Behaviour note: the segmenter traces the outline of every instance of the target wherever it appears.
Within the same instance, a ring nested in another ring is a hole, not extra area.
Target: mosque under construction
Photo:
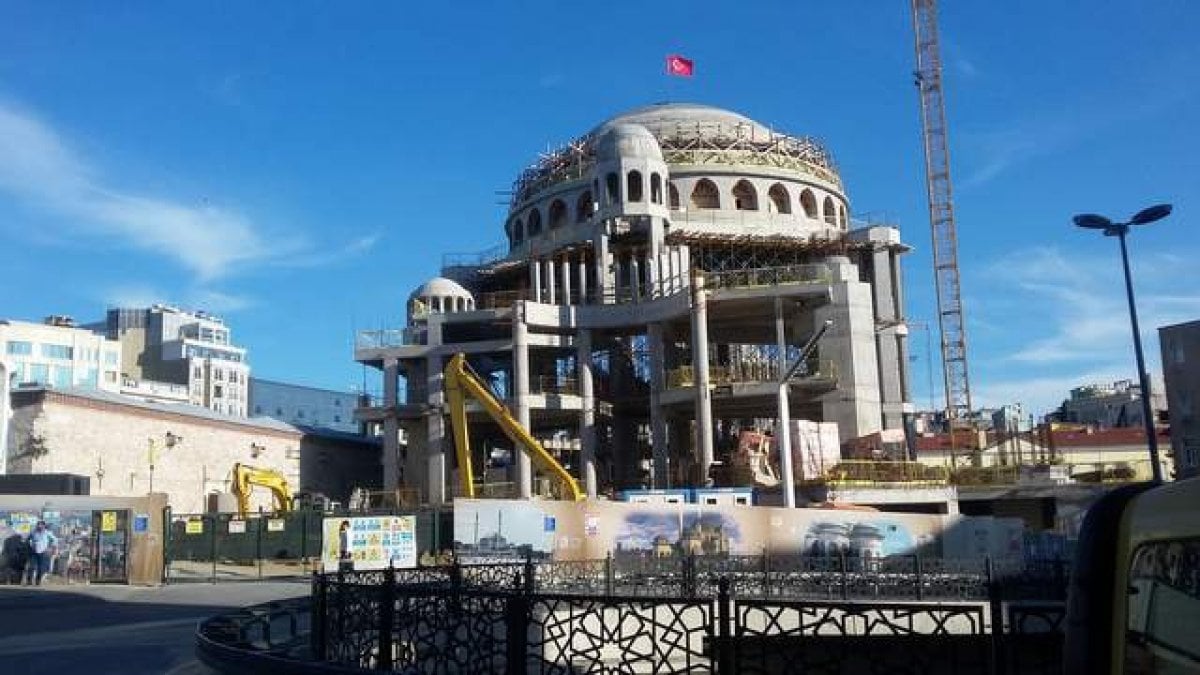
[[[885,441],[903,439],[904,416],[910,411],[900,255],[908,250],[894,225],[852,219],[849,198],[830,153],[812,138],[785,134],[730,111],[694,104],[659,104],[620,114],[542,158],[517,176],[504,229],[507,245],[486,255],[447,257],[441,274],[411,293],[404,328],[359,332],[354,359],[383,374],[382,398],[358,409],[359,418],[384,428],[384,487],[411,489],[422,502],[440,504],[452,497],[456,469],[442,377],[446,361],[460,352],[527,429],[577,478],[589,496],[627,488],[704,486],[734,450],[741,431],[773,432],[778,425],[780,380],[819,326],[833,322],[788,387],[791,418],[836,424],[840,443],[869,437]],[[529,498],[549,488],[491,418],[474,409],[468,417],[483,494]]]

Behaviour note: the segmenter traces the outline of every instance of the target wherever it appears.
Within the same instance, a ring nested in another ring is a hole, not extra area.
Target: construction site
[[[899,257],[907,250],[895,225],[852,220],[849,198],[829,151],[811,138],[782,134],[734,112],[694,104],[660,104],[618,115],[536,162],[517,177],[504,230],[508,250],[470,260],[451,255],[440,275],[412,291],[404,328],[359,333],[354,358],[382,373],[384,399],[358,414],[384,427],[384,486],[411,490],[421,502],[444,503],[459,490],[526,499],[556,491],[552,462],[530,463],[530,453],[512,445],[508,421],[469,406],[464,419],[475,453],[452,461],[444,368],[457,353],[508,407],[515,427],[527,430],[591,497],[633,489],[721,486],[758,487],[761,501],[791,504],[774,438],[786,427],[798,441],[813,435],[825,455],[796,454],[793,476],[812,479],[839,460],[842,441],[874,436],[888,458],[907,459],[903,429],[908,412],[907,351]],[[473,485],[462,482],[465,461],[476,478]],[[781,386],[788,408],[780,414]]]

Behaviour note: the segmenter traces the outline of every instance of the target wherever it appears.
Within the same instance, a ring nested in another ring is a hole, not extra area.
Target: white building
[[[88,330],[77,327],[69,317],[51,316],[42,323],[7,320],[0,321],[0,345],[4,349],[0,355],[6,363],[10,387],[15,388],[25,385],[48,385],[56,387],[78,387],[117,392],[120,386],[121,360],[120,344]]]
[[[251,378],[249,388],[249,413],[255,417],[265,416],[300,426],[329,429],[353,434],[360,432],[360,424],[354,419],[354,411],[359,402],[359,396],[352,392],[345,392],[255,378]]]
[[[167,305],[155,305],[149,308],[109,310],[105,321],[93,326],[121,344],[123,356],[122,392],[148,401],[168,403],[185,402],[211,409],[219,413],[243,417],[247,415],[250,366],[246,363],[246,350],[233,344],[229,327],[218,317],[202,312],[189,312]]]

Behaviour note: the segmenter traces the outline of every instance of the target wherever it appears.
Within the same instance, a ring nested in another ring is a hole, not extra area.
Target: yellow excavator
[[[249,515],[250,507],[250,497],[254,486],[264,487],[270,491],[276,504],[276,512],[283,513],[292,510],[293,498],[292,492],[287,480],[282,474],[275,470],[259,468],[239,463],[235,463],[233,470],[232,490],[237,499],[239,513],[244,518]]]
[[[463,496],[475,498],[475,482],[466,412],[466,396],[476,400],[516,446],[524,448],[538,467],[553,476],[561,487],[563,496],[577,501],[584,499],[585,495],[578,482],[507,409],[469,365],[464,354],[453,355],[444,369],[444,384],[453,431]]]

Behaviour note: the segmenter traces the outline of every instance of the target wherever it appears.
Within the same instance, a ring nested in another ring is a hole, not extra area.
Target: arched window
[[[836,209],[832,197],[826,196],[823,202],[822,209],[824,221],[829,225],[836,225],[837,219]]]
[[[512,237],[514,245],[520,244],[523,242],[525,234],[524,229],[524,224],[521,219],[517,219],[513,226],[513,235]]]
[[[680,198],[678,190],[674,183],[668,183],[668,189],[669,207],[673,210],[680,210]]]
[[[719,192],[715,183],[708,179],[702,179],[695,184],[692,191],[690,200],[692,209],[720,209],[720,201]]]
[[[734,186],[732,191],[736,210],[758,210],[757,193],[752,184],[746,180],[740,180]]]
[[[620,202],[620,183],[618,174],[614,173],[610,173],[606,175],[606,205],[611,205]]]
[[[593,211],[593,199],[591,191],[585,191],[578,199],[576,205],[576,212],[575,219],[576,223],[585,222],[590,219]]]
[[[551,204],[549,211],[549,229],[556,229],[564,226],[568,224],[568,211],[565,203],[561,200],[556,199]]]
[[[770,188],[768,193],[769,199],[769,205],[771,212],[782,214],[790,214],[791,210],[790,195],[784,186],[780,183],[776,183]]]
[[[662,177],[657,173],[652,173],[650,182],[651,188],[651,202],[657,204],[663,204],[662,183]]]
[[[530,238],[538,235],[541,233],[541,224],[542,226],[540,212],[536,207],[529,212],[528,221],[527,233]]]
[[[815,197],[811,190],[806,189],[801,192],[800,200],[805,216],[812,219],[818,218],[817,205]]]
[[[643,200],[643,194],[644,190],[643,177],[639,171],[634,170],[627,173],[627,201],[634,202],[639,202]]]
[[[848,222],[846,212],[844,206],[839,205],[838,212],[838,220],[839,224],[842,229],[847,229]]]

